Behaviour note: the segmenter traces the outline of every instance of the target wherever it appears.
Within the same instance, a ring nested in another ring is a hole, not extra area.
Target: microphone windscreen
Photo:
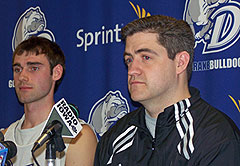
[[[61,100],[60,100],[55,104],[54,105],[50,113],[46,123],[44,129],[48,126],[55,120],[59,121],[63,126],[61,134],[64,137],[71,138],[75,138],[80,131],[81,131],[82,127],[78,119],[78,111],[77,107],[72,104],[69,105],[65,100],[63,97]]]
[[[0,142],[0,143],[8,149],[7,156],[6,160],[8,160],[14,157],[15,155],[16,157],[17,149],[17,148],[14,142],[10,141],[2,141],[4,142]]]
[[[79,110],[77,106],[71,103],[68,103],[68,104],[72,111],[78,119],[79,116]]]

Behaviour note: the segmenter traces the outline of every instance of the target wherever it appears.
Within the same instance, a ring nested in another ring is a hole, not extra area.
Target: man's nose
[[[29,77],[28,79],[28,73],[26,69],[22,69],[22,70],[19,75],[19,80],[22,81],[28,81]]]
[[[132,62],[128,67],[128,75],[131,76],[140,75],[141,73],[141,67],[140,62],[136,61],[138,60],[133,60]]]

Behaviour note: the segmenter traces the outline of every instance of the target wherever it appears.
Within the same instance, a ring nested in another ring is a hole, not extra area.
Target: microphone
[[[3,166],[10,166],[12,163],[10,159],[16,156],[17,150],[17,148],[14,142],[10,141],[4,141],[4,135],[0,130],[0,165]]]
[[[10,141],[1,141],[0,144],[0,160],[1,166],[6,166],[11,165],[11,163],[10,159],[16,156],[17,152],[17,148],[14,142]]]
[[[7,154],[8,149],[3,145],[0,143],[0,165],[3,166],[4,166],[6,160]]]
[[[58,120],[54,120],[50,125],[46,127],[46,128],[43,132],[42,134],[34,144],[33,148],[32,149],[33,152],[40,147],[47,141],[54,137],[57,133],[61,133],[63,125]]]
[[[64,98],[63,98],[55,104],[52,109],[50,113],[43,131],[41,135],[34,144],[32,151],[33,152],[35,151],[40,147],[46,142],[55,137],[53,136],[59,135],[63,137],[71,138],[75,138],[78,134],[81,131],[82,127],[75,113],[78,113],[78,108],[72,104],[68,104]],[[60,148],[63,149],[66,147],[62,148],[64,147]]]

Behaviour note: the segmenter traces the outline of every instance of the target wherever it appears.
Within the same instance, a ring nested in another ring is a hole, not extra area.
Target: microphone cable
[[[32,152],[32,155],[33,159],[37,166],[40,166],[37,160],[36,159],[35,154],[34,156],[34,151],[30,151]]]

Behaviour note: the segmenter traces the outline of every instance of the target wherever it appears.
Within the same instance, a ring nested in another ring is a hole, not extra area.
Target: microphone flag
[[[5,163],[7,155],[8,149],[0,143],[0,165],[3,166],[5,165]]]
[[[68,104],[64,98],[63,98],[57,102],[53,107],[49,115],[44,128],[43,127],[43,131],[51,123],[55,120],[57,120],[62,123],[63,126],[61,136],[67,138],[75,138],[81,130],[82,128],[82,126],[79,121],[75,114],[72,111]]]

